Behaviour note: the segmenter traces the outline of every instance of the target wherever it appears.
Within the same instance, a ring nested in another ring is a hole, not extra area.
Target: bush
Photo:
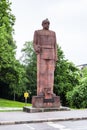
[[[66,97],[70,106],[70,107],[77,108],[86,108],[87,106],[87,78],[83,78],[81,81],[81,84],[73,89],[73,91],[67,92],[67,97]]]

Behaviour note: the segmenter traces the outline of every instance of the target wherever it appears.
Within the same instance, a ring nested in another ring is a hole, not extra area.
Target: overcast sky
[[[33,37],[34,31],[42,28],[41,23],[43,19],[48,18],[51,24],[50,25],[50,30],[52,30],[56,32],[57,42],[64,52],[65,58],[72,62],[76,65],[83,64],[87,63],[87,0],[10,0],[12,3],[11,10],[12,8],[12,13],[15,15],[16,19],[15,25],[14,27],[15,31],[15,35],[14,37],[16,41],[17,47],[17,57],[18,59],[21,55],[21,49],[23,48],[23,44],[27,41],[32,41],[33,39]]]

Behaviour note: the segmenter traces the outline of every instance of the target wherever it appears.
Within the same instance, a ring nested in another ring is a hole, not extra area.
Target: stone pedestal
[[[54,108],[53,107],[49,108],[38,108],[26,106],[24,106],[23,109],[24,112],[31,113],[44,112],[58,111],[70,111],[70,108],[61,106],[57,108],[58,107]]]
[[[32,107],[39,108],[59,108],[60,106],[60,97],[58,96],[52,96],[49,98],[44,97],[46,96],[33,96],[32,99]]]
[[[53,95],[54,78],[54,74],[55,66],[57,59],[57,48],[56,39],[56,35],[54,31],[50,31],[49,29],[49,25],[50,23],[48,19],[47,19],[42,22],[43,29],[41,30],[36,30],[34,34],[33,44],[35,52],[36,52],[37,58],[37,96],[33,96],[32,99],[32,107],[39,108],[54,108],[52,107],[56,108],[60,107],[60,97],[55,95],[54,93]]]

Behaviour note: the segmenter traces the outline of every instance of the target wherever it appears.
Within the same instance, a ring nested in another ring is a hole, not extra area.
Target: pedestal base
[[[60,97],[58,96],[53,96],[50,98],[46,98],[43,96],[33,96],[32,99],[32,107],[37,108],[59,108],[60,106]]]
[[[45,112],[58,111],[70,111],[70,108],[61,106],[58,108],[38,108],[25,106],[23,107],[23,111],[28,113],[32,113]]]

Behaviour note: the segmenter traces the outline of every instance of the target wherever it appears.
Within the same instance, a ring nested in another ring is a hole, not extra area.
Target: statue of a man
[[[46,90],[50,92],[47,92],[53,94],[54,77],[55,64],[57,60],[57,48],[56,39],[56,35],[54,31],[49,30],[49,27],[50,23],[48,19],[46,19],[42,21],[42,25],[43,29],[41,30],[36,30],[34,34],[34,39],[33,41],[34,49],[37,55],[37,94],[38,96],[45,95],[45,92]]]

